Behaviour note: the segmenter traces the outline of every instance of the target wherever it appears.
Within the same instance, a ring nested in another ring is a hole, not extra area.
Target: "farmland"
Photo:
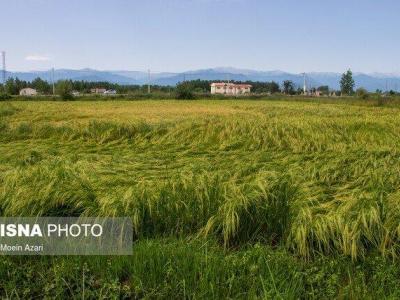
[[[399,297],[400,197],[400,110],[398,106],[383,106],[343,101],[259,101],[244,100],[150,101],[74,101],[70,102],[30,101],[0,102],[0,211],[3,216],[126,216],[133,219],[135,241],[133,255],[128,257],[44,257],[26,258],[2,257],[0,261],[0,294],[4,297],[62,297],[201,298],[317,298]]]

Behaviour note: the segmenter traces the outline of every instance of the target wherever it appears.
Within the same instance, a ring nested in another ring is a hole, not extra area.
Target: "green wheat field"
[[[0,294],[2,298],[63,298],[107,299],[111,298],[184,299],[332,299],[400,298],[400,106],[379,106],[361,102],[331,101],[239,100],[149,101],[74,101],[70,102],[22,101],[0,102],[0,212],[3,216],[129,216],[133,221],[135,242],[132,256],[120,257],[0,257]]]

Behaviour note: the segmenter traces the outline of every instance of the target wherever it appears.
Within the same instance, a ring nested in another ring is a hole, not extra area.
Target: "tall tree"
[[[56,87],[56,93],[60,96],[62,100],[69,100],[73,99],[72,90],[73,90],[73,86],[71,81],[67,80],[61,80],[57,82]]]
[[[14,78],[8,78],[5,84],[4,90],[5,88],[5,92],[11,95],[17,95],[19,91],[16,85]]]
[[[31,84],[32,88],[36,89],[39,93],[45,94],[49,94],[51,89],[50,86],[50,84],[46,81],[45,81],[38,77],[39,78],[34,79]]]
[[[191,100],[195,98],[195,96],[193,92],[193,86],[191,82],[182,82],[178,84],[176,88],[176,98],[179,99],[186,99]]]
[[[15,87],[17,91],[17,95],[20,91],[20,90],[28,87],[28,82],[27,82],[23,80],[21,80],[17,77],[15,80]]]
[[[340,82],[341,90],[342,94],[349,95],[353,94],[354,93],[354,89],[355,83],[353,77],[352,71],[350,69],[345,73],[343,74]]]
[[[289,80],[285,80],[283,83],[283,90],[285,94],[289,94],[291,95],[295,94],[295,89],[294,84],[293,82]]]
[[[268,83],[266,83],[268,91],[272,94],[280,92],[280,89],[279,84],[273,81]]]

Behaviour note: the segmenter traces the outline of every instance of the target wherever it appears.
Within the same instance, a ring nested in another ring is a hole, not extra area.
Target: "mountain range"
[[[284,80],[292,80],[298,87],[303,87],[303,75],[280,71],[260,71],[245,69],[240,69],[229,67],[221,67],[217,68],[203,69],[177,73],[166,72],[162,73],[151,73],[150,78],[151,85],[174,85],[185,80],[193,80],[197,79],[208,80],[215,80],[256,81],[274,81],[282,84]],[[104,81],[121,84],[136,84],[140,85],[149,83],[148,73],[141,71],[102,71],[91,69],[71,70],[73,69],[55,69],[54,74],[54,80],[67,79],[99,82]],[[354,73],[353,77],[355,81],[356,88],[363,87],[370,91],[381,90],[400,90],[400,75],[396,74],[374,73],[370,74],[360,73]],[[339,89],[339,85],[341,74],[330,72],[312,72],[306,74],[307,86],[312,87],[327,85],[332,89]],[[11,72],[7,72],[7,78],[11,77],[18,78],[22,80],[31,81],[38,77],[51,82],[52,76],[50,69],[49,71]]]

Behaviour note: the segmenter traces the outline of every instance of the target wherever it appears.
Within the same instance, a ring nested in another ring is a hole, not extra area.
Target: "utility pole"
[[[4,51],[1,52],[2,56],[2,75],[3,85],[5,85],[6,81],[6,52]]]
[[[151,92],[150,79],[151,81],[151,72],[149,68],[148,70],[148,94],[152,93]]]
[[[303,77],[303,90],[305,96],[307,92],[306,77],[306,73],[302,73]]]
[[[54,66],[52,69],[52,90],[54,96],[55,94],[55,88],[54,73]]]

